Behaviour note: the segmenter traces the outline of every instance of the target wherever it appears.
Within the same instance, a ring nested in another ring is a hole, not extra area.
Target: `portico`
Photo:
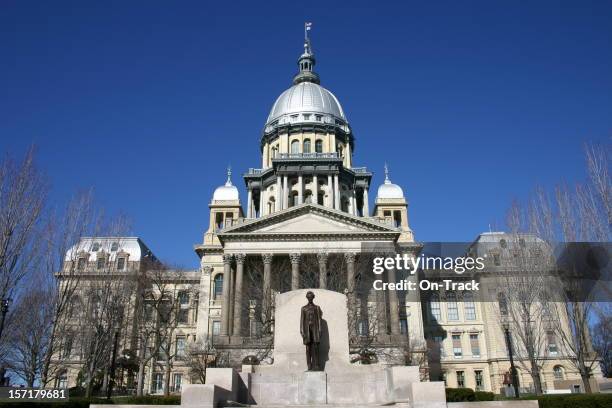
[[[266,217],[242,223],[226,229],[218,234],[224,248],[223,257],[224,284],[223,289],[223,306],[221,310],[221,336],[250,336],[244,324],[253,313],[246,305],[253,309],[253,300],[245,297],[247,293],[261,298],[255,307],[265,320],[272,315],[274,293],[307,288],[325,288],[347,294],[351,302],[360,297],[368,297],[372,288],[367,282],[371,277],[371,266],[368,261],[369,251],[372,246],[394,246],[401,232],[386,224],[350,215],[343,212],[314,204],[303,204]],[[400,310],[397,293],[388,292],[385,301],[390,312],[385,318],[389,334],[400,335]],[[390,282],[395,282],[396,278],[394,271],[384,277]],[[411,249],[418,252],[419,246],[415,245]]]

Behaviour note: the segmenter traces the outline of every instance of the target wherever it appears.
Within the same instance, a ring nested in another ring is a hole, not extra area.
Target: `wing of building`
[[[449,386],[500,392],[505,386],[509,365],[506,344],[492,305],[460,294],[441,294],[444,301],[434,298],[423,301],[418,293],[409,295],[399,291],[378,291],[373,289],[370,259],[373,254],[390,252],[418,256],[422,248],[410,226],[407,200],[401,187],[392,182],[385,164],[385,181],[372,189],[372,173],[368,168],[354,165],[355,138],[348,116],[337,97],[321,85],[320,76],[314,71],[316,61],[310,42],[306,41],[304,51],[298,58],[298,71],[289,87],[273,102],[262,131],[259,146],[260,166],[248,169],[242,176],[248,194],[243,202],[229,170],[225,182],[214,191],[209,205],[210,215],[209,226],[194,249],[200,259],[199,271],[173,273],[167,270],[158,278],[179,301],[181,316],[164,347],[146,345],[155,354],[146,360],[143,377],[145,392],[161,393],[170,374],[169,385],[174,392],[180,390],[181,384],[199,380],[186,356],[186,344],[201,344],[210,352],[210,363],[220,366],[240,366],[243,361],[270,363],[274,346],[274,294],[301,288],[323,288],[346,293],[351,301],[350,346],[356,365],[378,359],[393,364],[419,364],[433,380],[444,379]],[[143,257],[155,258],[139,239],[102,239],[85,239],[67,254],[65,270],[100,270],[108,260],[114,272],[129,269],[137,277],[156,267],[142,263]],[[579,383],[577,373],[558,353],[554,338],[550,339],[541,375],[547,389],[570,388]],[[139,331],[152,316],[147,314],[138,322],[138,312],[126,314],[136,320],[124,325],[119,348],[141,359],[149,355],[143,351],[143,335]],[[63,358],[58,358],[58,386],[74,385],[84,358],[68,351]],[[392,282],[419,277],[390,270],[381,279]],[[493,253],[504,235],[482,234],[477,241],[491,243]],[[134,366],[123,378],[124,387],[135,388],[136,375]],[[136,285],[129,304],[138,309],[139,294],[149,289]],[[527,373],[521,372],[521,385],[528,388],[531,381]],[[168,354],[173,356],[172,369],[166,370]],[[368,207],[373,194],[373,208]]]

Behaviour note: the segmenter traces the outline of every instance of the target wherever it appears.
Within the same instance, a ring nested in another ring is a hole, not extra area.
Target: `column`
[[[368,217],[369,215],[369,210],[368,193],[368,189],[366,188],[364,188],[363,193],[363,216]]]
[[[318,179],[316,174],[314,175],[313,176],[313,190],[312,199],[314,204],[318,204]]]
[[[389,305],[390,318],[391,334],[396,335],[400,335],[399,314],[399,302],[396,290],[390,290],[386,292],[388,293]],[[396,272],[395,268],[391,268],[387,270],[388,282],[391,283],[396,283]]]
[[[264,213],[264,193],[263,189],[260,189],[259,192],[259,217],[262,217]]]
[[[249,186],[247,194],[247,218],[253,218],[252,213],[253,209],[252,200],[252,190]]]
[[[236,264],[235,295],[234,298],[234,323],[233,334],[238,336],[242,336],[242,315],[244,314],[242,301],[243,299],[243,286],[244,264],[246,258],[246,254],[235,254]]]
[[[332,176],[330,175],[328,175],[328,185],[327,183],[328,189],[329,201],[328,203],[330,208],[333,208],[334,206],[333,189]]]
[[[323,289],[327,289],[327,268],[328,252],[317,252],[317,256],[319,267],[319,288]]]
[[[230,272],[228,281],[229,285],[229,301],[228,324],[228,333],[230,336],[233,335],[233,326],[234,312],[235,312],[234,308],[235,290],[234,292],[235,276],[235,270],[230,264]]]
[[[290,256],[292,274],[291,279],[291,290],[295,290],[299,289],[299,282],[300,278],[299,273],[300,253],[291,253]]]
[[[303,203],[303,176],[300,174],[298,177],[298,205]]]
[[[282,207],[281,198],[282,197],[281,192],[282,187],[281,186],[281,178],[278,174],[277,176],[275,206],[275,211],[279,211]]]
[[[340,200],[340,194],[339,183],[338,174],[334,174],[334,207],[337,211],[341,209]]]
[[[221,326],[220,333],[223,337],[229,335],[229,318],[230,304],[229,277],[231,273],[231,266],[232,254],[223,254],[224,273],[223,274],[223,286],[222,290],[223,296],[223,301],[221,313]]]
[[[343,253],[347,267],[347,289],[350,294],[354,294],[355,290],[355,260],[356,254],[352,252]]]
[[[272,268],[273,254],[267,253],[262,255],[263,265],[263,289],[262,312],[262,316],[264,324],[269,321],[271,314],[271,276]]]
[[[282,208],[284,209],[288,208],[288,192],[289,194],[288,185],[288,176],[284,174],[283,179],[283,187],[282,200],[283,204]]]
[[[353,215],[357,215],[357,207],[356,192],[354,189],[351,194],[351,214]]]

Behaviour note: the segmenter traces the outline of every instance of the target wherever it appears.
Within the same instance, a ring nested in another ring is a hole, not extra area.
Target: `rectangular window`
[[[64,372],[58,379],[57,384],[57,388],[63,389],[67,389],[68,387],[68,383],[67,376]]]
[[[215,335],[219,335],[220,333],[221,322],[219,321],[213,321],[212,328],[212,334]]]
[[[556,338],[554,332],[551,331],[547,332],[548,349],[549,355],[554,356],[558,355],[558,348],[556,342]]]
[[[178,311],[177,318],[177,322],[180,324],[188,324],[189,322],[189,309],[181,309]]]
[[[180,291],[178,294],[179,305],[184,306],[189,305],[189,293],[186,291]]]
[[[185,357],[186,338],[181,336],[176,338],[176,357],[181,358]]]
[[[175,392],[180,392],[182,387],[182,374],[178,373],[174,373],[176,374],[173,374],[173,385],[174,383],[173,390]]]
[[[100,270],[104,268],[104,258],[100,257],[98,258],[97,259],[97,269]]]
[[[433,294],[431,298],[431,300],[429,304],[430,308],[430,317],[432,321],[439,322],[441,319],[441,312],[439,298],[438,294]]]
[[[470,334],[470,343],[472,355],[474,357],[480,357],[480,353],[479,338],[478,334]]]
[[[452,337],[453,352],[454,358],[458,359],[462,358],[461,334],[453,334]]]
[[[456,295],[454,292],[449,292],[447,296],[447,316],[449,321],[455,321],[459,319],[457,302]]]
[[[161,373],[154,373],[153,378],[151,392],[155,394],[163,392],[163,374]]]
[[[124,270],[125,266],[125,258],[121,257],[117,259],[117,270]]]
[[[405,335],[408,334],[408,328],[407,319],[403,318],[405,319],[400,319],[400,333]]]
[[[360,320],[358,323],[358,334],[361,336],[367,336],[368,334],[368,324],[367,320]]]
[[[77,264],[77,268],[80,272],[81,271],[85,270],[86,263],[86,259],[84,258],[79,258]]]
[[[476,311],[475,304],[473,300],[473,295],[471,292],[467,292],[465,293],[464,294],[464,305],[465,319],[468,320],[476,320]]]
[[[457,387],[460,388],[464,388],[465,386],[465,378],[464,371],[458,371],[456,372],[457,382]]]
[[[484,389],[484,385],[483,372],[480,370],[475,370],[474,373],[475,375],[476,391],[481,391]]]

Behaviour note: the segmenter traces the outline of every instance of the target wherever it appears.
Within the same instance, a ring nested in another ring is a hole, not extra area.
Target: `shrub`
[[[495,395],[493,392],[477,391],[475,393],[475,401],[492,401],[495,399]]]
[[[574,408],[578,407],[583,408],[612,408],[612,394],[573,394],[571,395],[552,395],[538,396],[539,408]]]
[[[148,395],[144,396],[113,397],[113,404],[121,404],[144,405],[180,405],[181,401],[180,395],[163,396],[157,395]]]
[[[473,390],[469,388],[445,388],[447,402],[458,402],[475,401],[475,394]]]
[[[89,404],[113,404],[113,402],[102,398],[92,398],[70,397],[68,401],[46,402],[4,402],[0,403],[3,408],[89,408]]]

